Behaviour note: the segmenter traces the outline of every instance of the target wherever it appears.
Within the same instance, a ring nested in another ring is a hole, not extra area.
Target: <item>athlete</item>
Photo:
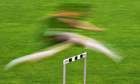
[[[58,7],[60,11],[57,12],[43,17],[39,19],[42,22],[46,25],[47,25],[45,32],[43,34],[45,38],[45,39],[41,41],[44,42],[48,43],[51,47],[48,48],[43,51],[33,54],[21,57],[16,59],[12,61],[6,66],[5,70],[7,70],[12,67],[18,64],[30,61],[40,60],[54,55],[59,53],[75,45],[79,45],[91,48],[91,49],[96,50],[104,54],[109,57],[115,61],[119,61],[121,58],[113,53],[108,49],[101,44],[101,43],[94,39],[78,34],[79,31],[82,30],[87,30],[93,32],[101,32],[107,30],[103,28],[98,28],[90,23],[89,21],[84,21],[87,19],[85,19],[90,13],[90,5],[76,4],[64,4],[59,7]]]

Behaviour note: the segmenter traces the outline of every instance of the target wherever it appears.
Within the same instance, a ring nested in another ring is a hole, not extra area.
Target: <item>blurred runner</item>
[[[45,39],[40,42],[46,42],[50,47],[46,49],[44,49],[44,51],[33,54],[18,58],[12,61],[6,66],[6,70],[18,64],[25,62],[39,60],[50,56],[54,56],[54,55],[59,53],[75,45],[79,45],[91,48],[91,49],[96,50],[106,55],[112,59],[117,62],[118,61],[122,58],[114,54],[108,49],[101,44],[101,43],[94,39],[78,34],[79,30],[87,30],[91,32],[101,32],[107,30],[103,28],[98,28],[89,22],[87,21],[86,16],[87,18],[91,14],[91,9],[92,9],[91,5],[79,4],[63,4],[59,6],[58,7],[59,11],[54,13],[49,14],[39,19],[44,25],[43,25],[46,29],[44,33],[43,34],[45,38]]]

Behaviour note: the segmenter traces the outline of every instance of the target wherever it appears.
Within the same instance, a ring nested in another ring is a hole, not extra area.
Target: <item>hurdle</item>
[[[63,84],[67,83],[66,82],[66,64],[67,64],[74,61],[78,60],[82,58],[84,58],[84,84],[86,84],[86,62],[87,52],[80,54],[76,56],[66,59],[63,60]]]

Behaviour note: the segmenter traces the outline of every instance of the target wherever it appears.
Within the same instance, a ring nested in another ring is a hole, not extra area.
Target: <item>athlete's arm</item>
[[[66,19],[58,18],[59,21],[64,23],[70,26],[75,28],[82,29],[86,30],[99,32],[107,30],[104,28],[100,28],[92,27],[95,25],[91,25],[89,22],[85,21],[81,21],[75,20]]]
[[[39,20],[43,20],[48,18],[51,17],[59,16],[62,17],[75,17],[76,18],[84,15],[80,13],[70,12],[61,12],[59,13],[50,13],[43,17],[39,18]]]

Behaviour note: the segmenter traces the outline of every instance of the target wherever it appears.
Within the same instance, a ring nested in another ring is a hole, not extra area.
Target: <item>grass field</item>
[[[0,3],[0,84],[62,84],[63,80],[63,59],[71,57],[84,52],[88,52],[87,59],[87,84],[139,84],[140,82],[139,77],[140,79],[140,64],[139,62],[140,58],[139,54],[140,52],[140,20],[140,4],[139,0],[93,0],[85,0],[87,1],[73,0],[67,1],[63,0],[59,1],[60,0],[1,0]],[[83,3],[88,3],[96,5],[96,11],[95,15],[91,19],[93,24],[103,28],[108,28],[108,31],[99,33],[93,32],[81,32],[81,34],[94,38],[102,42],[106,47],[112,47],[115,51],[119,52],[120,55],[126,57],[118,64],[117,64],[102,54],[89,49],[85,49],[82,47],[74,47],[67,51],[63,53],[58,54],[58,55],[42,61],[35,63],[28,63],[19,65],[13,68],[6,72],[3,70],[6,64],[10,61],[16,58],[33,53],[41,49],[41,47],[44,47],[44,44],[37,43],[40,38],[41,28],[37,24],[37,19],[41,17],[54,9],[52,8],[60,3],[78,3],[76,2]],[[83,59],[74,62],[67,65],[67,69],[66,84],[83,84]]]

